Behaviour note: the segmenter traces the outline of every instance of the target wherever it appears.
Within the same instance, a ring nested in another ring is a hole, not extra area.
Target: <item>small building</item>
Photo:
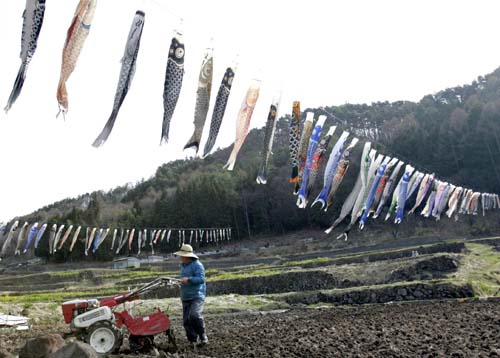
[[[165,261],[165,258],[162,256],[148,256],[146,260],[145,261],[149,264],[161,263]],[[142,259],[141,261],[143,261]]]
[[[138,258],[132,257],[127,257],[123,258],[117,259],[113,261],[113,269],[122,269],[135,268],[139,268],[140,266],[140,261]]]

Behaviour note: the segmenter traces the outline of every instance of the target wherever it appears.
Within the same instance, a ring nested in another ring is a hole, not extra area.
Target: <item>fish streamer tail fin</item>
[[[169,139],[169,133],[170,123],[170,119],[167,118],[167,114],[164,114],[164,116],[162,128],[162,134],[161,138],[160,145],[167,144]]]
[[[347,241],[348,239],[348,233],[345,232],[343,233],[338,236],[337,235],[337,240],[344,239],[344,241]]]
[[[223,168],[228,170],[229,171],[233,171],[235,165],[236,159],[236,155],[232,155],[234,154],[232,152],[227,162],[224,166]]]
[[[379,204],[374,214],[373,215],[373,219],[377,219],[380,215],[383,209],[383,205],[381,205]]]
[[[237,143],[234,143],[233,149],[229,157],[227,162],[224,166],[223,168],[229,170],[227,171],[232,171],[234,168],[236,161],[237,157],[240,147],[237,146]]]
[[[109,136],[113,128],[116,119],[118,114],[118,110],[113,110],[113,111],[110,117],[106,123],[103,129],[92,145],[93,146],[97,148],[101,146],[105,143]]]
[[[170,123],[172,120],[172,114],[167,112],[166,109],[163,113],[163,121],[161,129],[161,138],[160,145],[167,144],[168,142],[170,130]]]
[[[11,241],[8,236],[7,240],[3,244],[1,248],[0,254],[0,258],[6,257],[5,256],[6,252],[9,246]]]
[[[326,205],[325,201],[323,199],[317,198],[316,198],[311,205],[311,208],[315,206],[318,202],[321,206],[320,205],[320,210],[324,208],[326,212],[328,208],[329,207],[325,207]]]
[[[258,173],[257,180],[256,178],[257,183],[262,184],[267,184],[267,167],[263,165],[262,165]]]
[[[298,195],[301,187],[301,185],[298,179],[295,183],[295,185],[293,195]]]
[[[332,231],[334,229],[333,225],[331,226],[323,232],[325,232],[325,233],[329,235]]]
[[[346,218],[341,215],[341,216],[338,217],[333,223],[328,230],[330,231],[328,232],[324,231],[328,234],[340,224],[340,223]]]
[[[320,203],[321,205],[320,210],[324,208],[326,213],[327,209],[328,211],[328,206],[326,205],[327,199],[329,192],[329,188],[324,187],[320,193],[314,201],[311,206],[312,208],[316,203]]]
[[[67,90],[66,83],[61,77],[57,90],[57,99],[59,106],[59,112],[56,117],[60,114],[62,113],[63,117],[65,117],[65,115],[68,111],[68,95]]]
[[[184,150],[195,147],[194,148],[197,154],[198,153],[199,147],[200,142],[199,139],[197,139],[195,134],[193,134],[186,145],[184,146]]]
[[[299,192],[297,200],[297,204],[296,202],[298,208],[305,209],[307,205],[307,199],[304,193],[303,192]]]
[[[292,172],[290,180],[290,183],[296,183],[298,180],[299,170],[298,166],[293,166],[292,168]]]
[[[338,235],[336,239],[339,240],[344,239],[344,241],[346,241],[348,240],[348,236],[353,226],[351,223],[350,223],[342,234]]]
[[[210,153],[212,149],[213,145],[212,146],[211,142],[209,138],[205,145],[203,153],[202,159],[204,159],[209,156]]]
[[[20,94],[22,90],[25,80],[28,66],[28,62],[24,61],[23,61],[19,69],[14,85],[6,106],[4,109],[6,113],[10,110],[12,106],[16,101]]]

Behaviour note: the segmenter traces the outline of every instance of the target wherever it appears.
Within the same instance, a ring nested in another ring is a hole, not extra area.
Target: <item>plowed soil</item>
[[[209,346],[192,352],[185,356],[236,357],[487,357],[500,357],[500,302],[428,302],[422,303],[379,305],[359,307],[292,310],[282,313],[259,315],[221,316],[207,318],[208,331],[211,341]]]
[[[165,357],[468,357],[500,357],[500,301],[477,301],[466,302],[450,301],[401,303],[395,304],[292,309],[287,311],[251,313],[246,312],[206,316],[207,331],[210,341],[208,346],[197,348],[189,347],[184,337],[179,317],[173,317],[173,324],[177,331],[178,353],[167,353],[159,349],[160,356]],[[55,332],[62,327],[37,327],[37,331],[21,332],[1,330],[0,348],[5,348],[16,354],[26,339],[39,333]],[[113,357],[131,357],[136,355],[119,354]]]

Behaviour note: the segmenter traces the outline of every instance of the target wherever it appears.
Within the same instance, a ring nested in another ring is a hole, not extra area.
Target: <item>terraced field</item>
[[[451,317],[457,309],[461,318],[452,322],[460,326],[471,319],[490,319],[500,327],[498,305],[474,303],[476,298],[500,296],[500,253],[497,249],[498,238],[473,242],[444,243],[402,248],[330,253],[320,251],[315,254],[266,257],[260,264],[256,258],[246,261],[243,257],[207,258],[203,260],[206,268],[209,295],[205,309],[209,331],[218,342],[216,348],[208,348],[205,356],[264,356],[251,348],[259,332],[246,321],[258,317],[255,324],[269,336],[269,342],[285,342],[272,351],[275,357],[284,352],[303,352],[295,356],[305,356],[307,351],[314,356],[330,356],[339,352],[334,340],[327,348],[320,342],[326,331],[330,337],[340,337],[332,327],[346,327],[350,315],[396,316],[389,305],[379,309],[380,304],[399,302],[393,310],[408,310],[407,319],[422,323],[422,317],[417,314],[420,302],[457,302],[461,300],[464,304],[427,303],[424,309],[431,314],[439,307],[445,307]],[[15,352],[26,338],[43,331],[66,331],[60,312],[60,303],[67,299],[112,295],[138,286],[160,276],[176,276],[176,262],[168,262],[163,265],[133,270],[115,270],[104,268],[43,271],[39,273],[18,271],[4,272],[0,278],[0,311],[26,315],[31,318],[32,330],[27,332],[12,332],[7,334],[8,339],[0,342],[1,347]],[[147,312],[158,306],[169,311],[177,328],[182,328],[178,318],[181,310],[176,287],[160,290],[133,308],[136,313]],[[310,334],[318,340],[303,339],[295,333],[290,337],[281,331],[294,320],[311,327]],[[380,345],[389,356],[411,356],[412,349],[398,346],[384,333]],[[374,348],[355,337],[355,329],[346,334],[354,340],[350,344],[345,336],[341,348],[353,354],[358,349]],[[500,353],[487,337],[483,353],[490,355]],[[240,338],[230,348],[230,332],[224,326],[235,326],[235,334]],[[452,351],[438,351],[446,355],[458,352],[461,344],[455,344]],[[385,319],[377,329],[389,329],[391,320]],[[190,356],[198,352],[185,352],[186,347],[181,345],[181,353]],[[323,317],[331,317],[335,325],[329,325]],[[467,316],[466,304],[471,306],[471,317]],[[490,315],[481,311],[483,306],[491,311]],[[471,335],[467,342],[471,345],[475,338]],[[423,356],[425,352],[421,350],[412,350]],[[248,330],[248,340],[241,335]]]

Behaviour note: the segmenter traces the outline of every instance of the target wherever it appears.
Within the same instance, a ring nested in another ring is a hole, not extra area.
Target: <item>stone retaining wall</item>
[[[413,248],[401,250],[369,254],[357,256],[345,257],[322,262],[313,263],[302,265],[300,266],[304,268],[311,268],[334,265],[339,265],[361,263],[381,261],[391,260],[410,257],[412,256],[412,252],[416,251],[420,255],[439,253],[443,252],[452,253],[460,253],[466,248],[463,242],[459,243],[450,243],[438,244],[430,246]]]
[[[455,271],[458,269],[458,262],[455,258],[448,256],[436,256],[438,257],[433,257],[426,260],[420,261],[414,264],[392,272],[390,277],[388,283],[405,281],[422,280],[444,277],[443,276],[447,273]]]
[[[245,295],[279,293],[290,292],[349,287],[357,285],[357,282],[344,281],[340,281],[330,274],[324,271],[293,271],[273,275],[231,279],[215,281],[207,283],[207,295],[213,295],[236,294]],[[174,288],[165,288],[157,290],[153,297],[157,298],[172,297],[178,296],[178,289]]]
[[[294,271],[286,272],[265,276],[259,276],[212,281],[207,283],[207,294],[211,296],[230,294],[251,295],[309,291],[339,288],[349,288],[361,286],[362,284],[355,280],[339,279],[329,272],[318,270],[311,270],[307,271]],[[384,282],[374,282],[370,284],[380,284],[396,282],[440,278],[446,273],[457,269],[458,264],[455,258],[447,256],[439,256],[418,261],[411,265],[392,272],[389,279]],[[179,295],[178,288],[164,288],[157,291],[153,297],[159,298],[170,297],[175,297]]]
[[[351,304],[385,303],[395,301],[406,301],[436,299],[457,298],[474,297],[474,292],[471,286],[467,284],[461,286],[448,283],[417,283],[419,284],[389,286],[379,287],[367,288],[345,292],[333,292],[335,291],[312,293],[294,294],[281,298],[290,304],[305,304],[307,305],[320,303]]]

